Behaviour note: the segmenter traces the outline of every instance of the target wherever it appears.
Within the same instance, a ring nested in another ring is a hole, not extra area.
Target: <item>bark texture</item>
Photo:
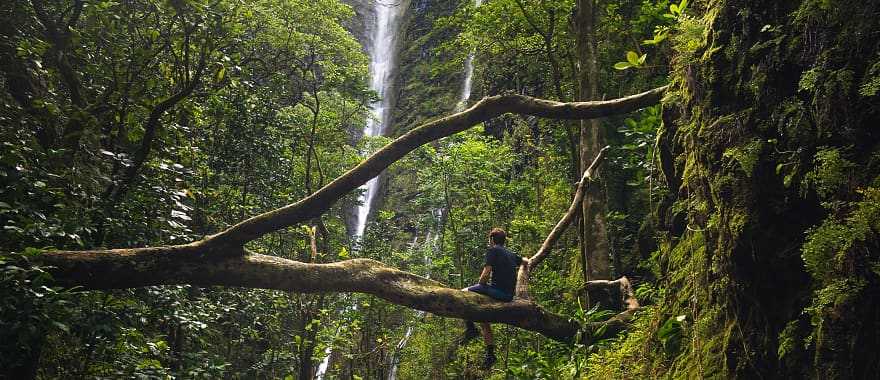
[[[561,103],[518,95],[504,95],[485,98],[467,110],[422,125],[390,143],[357,166],[299,202],[252,217],[220,233],[189,244],[143,248],[62,252],[58,251],[44,253],[36,260],[50,266],[55,279],[62,285],[96,289],[130,288],[155,285],[188,284],[203,286],[228,286],[273,289],[307,293],[356,292],[370,294],[393,303],[445,316],[484,322],[500,322],[530,330],[560,341],[572,341],[580,331],[614,333],[629,316],[614,317],[610,322],[581,326],[566,317],[550,313],[527,299],[501,303],[476,294],[446,287],[441,283],[391,268],[372,260],[359,259],[327,264],[304,263],[271,256],[249,253],[243,245],[266,234],[310,220],[320,215],[345,194],[357,188],[408,153],[424,144],[464,130],[489,119],[508,112],[558,119],[584,119],[629,112],[658,102],[666,88],[658,88],[644,93],[610,101],[596,102]],[[563,219],[571,221],[571,210]],[[590,179],[590,169],[584,177]],[[586,180],[578,188],[583,190]]]
[[[472,292],[462,292],[432,280],[386,266],[380,262],[367,259],[356,259],[326,264],[310,264],[277,257],[238,251],[217,251],[199,244],[182,246],[81,252],[49,252],[40,257],[43,263],[54,266],[53,273],[59,284],[65,286],[78,286],[90,290],[99,290],[160,285],[187,284],[199,286],[223,286],[272,289],[303,293],[353,292],[369,294],[396,304],[446,317],[452,317],[482,322],[504,323],[537,332],[556,340],[571,341],[582,327],[566,317],[551,313],[531,301],[518,299],[512,302],[498,302]]]
[[[594,186],[586,189],[581,205],[581,219],[579,235],[584,277],[584,282],[594,280],[611,278],[610,254],[606,218],[606,201],[600,187]],[[599,77],[596,28],[598,18],[596,0],[577,0],[574,21],[578,67],[578,100],[583,101],[599,99],[598,82]],[[595,118],[580,121],[580,165],[585,168],[597,157],[606,143],[606,134],[601,121]]]

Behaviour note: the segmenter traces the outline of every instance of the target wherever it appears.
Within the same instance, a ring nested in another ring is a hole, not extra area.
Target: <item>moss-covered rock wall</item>
[[[809,378],[832,379],[875,378],[880,371],[880,189],[880,97],[880,3],[875,1],[813,0],[800,1],[718,0],[698,4],[706,10],[704,19],[684,19],[675,38],[676,54],[671,92],[664,101],[664,125],[658,140],[670,194],[657,211],[661,227],[661,249],[655,254],[656,270],[660,283],[657,305],[648,309],[627,339],[590,361],[593,372],[605,377],[732,378]]]

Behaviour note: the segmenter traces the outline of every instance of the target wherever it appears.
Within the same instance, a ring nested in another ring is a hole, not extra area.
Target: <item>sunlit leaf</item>
[[[633,66],[638,66],[639,64],[639,56],[636,52],[632,51],[628,51],[626,54],[627,62],[628,62]]]

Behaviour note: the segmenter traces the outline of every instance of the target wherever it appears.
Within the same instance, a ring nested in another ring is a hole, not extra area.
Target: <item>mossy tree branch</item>
[[[658,103],[667,87],[661,87],[643,93],[613,100],[565,103],[519,95],[498,95],[484,98],[468,109],[427,123],[412,130],[388,144],[361,163],[311,195],[293,204],[249,218],[208,239],[214,243],[224,245],[239,245],[280,229],[292,226],[322,214],[336,201],[378,175],[386,168],[410,152],[427,143],[461,132],[481,123],[507,113],[536,116],[553,119],[588,119],[628,113]]]
[[[450,288],[438,282],[388,267],[376,261],[359,259],[327,264],[312,264],[252,253],[243,248],[246,243],[267,234],[318,217],[346,194],[358,188],[390,165],[421,145],[465,130],[499,115],[511,113],[557,119],[589,119],[630,112],[659,102],[665,86],[644,93],[609,101],[563,103],[517,95],[504,95],[485,98],[467,110],[435,120],[412,130],[384,147],[357,166],[309,196],[295,203],[245,220],[220,233],[189,244],[143,248],[81,251],[56,251],[43,254],[36,260],[52,267],[52,273],[61,285],[97,289],[129,288],[155,285],[188,284],[200,286],[228,286],[273,289],[307,293],[358,292],[373,295],[393,303],[445,316],[484,322],[499,322],[531,330],[560,341],[571,341],[582,329],[614,331],[613,322],[581,326],[566,317],[550,313],[526,298],[503,304],[479,295]],[[556,226],[549,245],[544,254],[558,237]],[[543,256],[536,256],[536,266]],[[579,189],[585,185],[582,179]]]

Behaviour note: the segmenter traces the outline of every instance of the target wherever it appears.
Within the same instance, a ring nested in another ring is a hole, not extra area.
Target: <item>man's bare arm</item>
[[[489,283],[490,277],[492,271],[492,267],[488,265],[485,265],[483,269],[479,279],[479,284],[486,285]]]

